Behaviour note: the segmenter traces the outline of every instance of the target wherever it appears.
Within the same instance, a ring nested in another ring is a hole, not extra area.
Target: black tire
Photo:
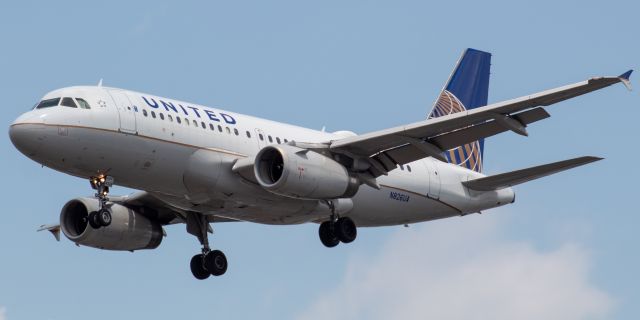
[[[191,272],[196,279],[201,280],[207,279],[210,275],[210,274],[204,267],[203,254],[198,254],[194,256],[193,256],[190,263]]]
[[[321,224],[319,228],[319,236],[321,241],[323,245],[329,248],[330,248],[334,247],[338,245],[340,241],[333,231],[333,227],[331,222],[327,221],[326,221],[322,223]]]
[[[97,214],[97,220],[101,226],[106,227],[110,225],[112,221],[112,216],[109,210],[105,209],[101,209]]]
[[[342,217],[337,220],[335,224],[334,231],[337,237],[341,242],[346,243],[351,243],[356,239],[357,235],[357,228],[353,220],[347,217]]]
[[[214,250],[206,254],[204,258],[204,264],[205,268],[209,271],[211,275],[216,276],[221,276],[226,272],[228,265],[226,257],[222,251]]]
[[[98,212],[94,211],[92,212],[90,212],[88,216],[88,222],[90,226],[94,229],[99,229],[101,226],[100,222],[98,220]]]

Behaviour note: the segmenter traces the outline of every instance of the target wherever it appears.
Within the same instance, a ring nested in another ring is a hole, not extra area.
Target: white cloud
[[[539,250],[528,243],[501,238],[502,228],[495,217],[483,215],[432,222],[399,231],[376,256],[354,258],[349,263],[342,282],[339,286],[321,294],[298,319],[490,319],[494,320],[531,319],[562,320],[607,318],[613,307],[613,299],[589,282],[589,257],[586,250],[575,244],[565,243],[552,250]]]

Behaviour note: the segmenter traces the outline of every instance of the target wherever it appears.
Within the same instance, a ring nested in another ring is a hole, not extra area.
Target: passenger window
[[[176,117],[176,122],[180,124],[181,122],[181,118],[180,117]]]
[[[193,125],[196,127],[198,127],[198,124],[196,120],[193,120]]]
[[[148,115],[148,113],[146,109],[143,109],[143,114],[146,118]]]
[[[411,172],[411,167],[408,165],[406,166],[408,171]]]
[[[163,113],[159,113],[159,116],[161,120],[164,120],[164,116]]]
[[[225,129],[227,133],[227,134],[231,134],[231,131],[229,127],[225,127]]]
[[[91,108],[88,102],[85,100],[81,98],[76,98],[76,100],[81,109],[89,109]]]
[[[247,138],[251,138],[250,132],[248,131],[246,131],[246,134]]]
[[[75,102],[72,98],[64,97],[66,98],[63,98],[61,103],[59,104],[62,106],[74,108],[77,108],[77,106]]]
[[[221,132],[223,132],[222,126],[220,125],[216,126],[218,127],[218,131]]]
[[[185,117],[184,121],[186,125],[186,126],[190,126],[190,123],[188,119],[186,118]]]
[[[235,128],[234,129],[234,133],[237,137],[239,135],[239,131]]]
[[[276,140],[279,145],[281,142],[280,138],[278,137],[276,137]]]
[[[201,122],[201,127],[204,129],[206,129],[206,124],[203,122]]]
[[[41,101],[36,107],[36,109],[40,109],[58,106],[59,103],[61,99],[59,98],[52,98],[54,99],[49,99]]]
[[[154,111],[151,111],[151,115],[153,119],[154,118],[155,120],[156,116],[156,115]]]
[[[209,127],[211,131],[215,131],[215,128],[213,124],[209,123]]]
[[[288,143],[288,141],[285,137],[284,142],[284,143]]]
[[[273,140],[271,136],[269,135],[268,134],[268,139],[270,143],[273,143]]]
[[[168,114],[170,115],[167,115],[167,119],[168,118],[170,122],[173,122],[173,118],[172,115]]]
[[[401,163],[399,166],[402,171],[404,171],[404,167]]]
[[[259,134],[259,139],[262,141],[264,141],[264,138],[262,134]]]

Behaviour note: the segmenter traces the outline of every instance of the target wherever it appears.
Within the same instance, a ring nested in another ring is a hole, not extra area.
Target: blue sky
[[[485,144],[485,172],[494,173],[582,155],[604,156],[607,160],[516,188],[517,198],[515,205],[472,216],[403,227],[361,229],[357,242],[329,250],[319,244],[316,225],[274,227],[244,223],[216,225],[213,243],[229,257],[230,269],[224,277],[203,281],[193,280],[188,267],[189,258],[200,249],[196,239],[179,226],[167,227],[168,236],[158,250],[129,253],[102,251],[76,246],[64,238],[59,244],[47,234],[34,232],[40,224],[56,222],[61,207],[69,199],[90,194],[88,182],[41,167],[14,150],[6,134],[0,137],[3,211],[0,226],[0,319],[104,319],[141,317],[159,319],[206,317],[287,319],[348,318],[388,318],[597,319],[632,319],[640,314],[638,235],[639,217],[637,213],[636,122],[640,116],[638,91],[628,92],[620,85],[550,107],[551,118],[529,127],[530,138],[507,133],[490,139]],[[49,90],[66,86],[98,83],[161,95],[319,129],[366,132],[424,119],[462,49],[471,47],[493,52],[490,103],[602,75],[616,75],[639,66],[638,3],[633,1],[536,1],[463,1],[431,3],[424,1],[217,1],[204,2],[124,1],[0,2],[0,86],[4,102],[1,123],[6,127]]]

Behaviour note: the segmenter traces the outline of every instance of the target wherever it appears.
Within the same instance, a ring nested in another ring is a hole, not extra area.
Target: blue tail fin
[[[491,54],[489,53],[469,48],[462,55],[428,117],[429,118],[434,118],[487,105],[490,69]],[[443,152],[448,162],[459,165],[478,172],[482,172],[483,162],[484,138],[459,147]]]

